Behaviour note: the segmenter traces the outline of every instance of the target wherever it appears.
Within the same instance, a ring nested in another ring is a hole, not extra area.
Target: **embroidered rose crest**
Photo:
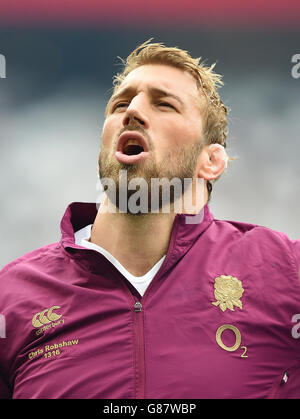
[[[242,303],[240,300],[244,291],[241,281],[235,277],[231,276],[222,275],[216,278],[215,277],[214,290],[214,295],[216,300],[211,303],[216,306],[220,306],[220,308],[223,312],[227,309],[234,311],[234,306],[238,307],[242,310]]]

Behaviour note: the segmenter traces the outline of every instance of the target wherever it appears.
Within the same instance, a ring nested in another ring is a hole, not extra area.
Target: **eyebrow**
[[[184,108],[184,103],[180,97],[170,92],[168,92],[159,88],[151,87],[147,89],[153,94],[153,95],[163,97],[169,97],[173,98],[179,102]],[[122,90],[111,97],[110,103],[114,102],[121,97],[123,97],[127,95],[132,95],[136,92],[136,88],[132,87],[127,87]]]

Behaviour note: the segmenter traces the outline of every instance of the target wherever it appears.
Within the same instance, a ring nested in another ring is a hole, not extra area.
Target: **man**
[[[182,50],[147,41],[128,56],[123,72],[115,77],[113,94],[107,105],[99,162],[99,173],[105,192],[98,211],[95,204],[71,203],[61,221],[62,238],[60,242],[38,249],[5,266],[0,277],[0,310],[5,320],[6,339],[1,339],[0,358],[1,394],[3,398],[151,398],[155,399],[196,398],[298,398],[300,394],[300,344],[298,328],[300,317],[300,241],[289,240],[285,235],[260,226],[213,219],[208,206],[213,184],[226,169],[227,111],[216,89],[222,84],[220,76]],[[155,190],[155,179],[165,179],[171,184],[175,178],[182,185],[165,196],[161,187]],[[190,194],[190,204],[184,199]],[[199,179],[203,188],[197,188]]]

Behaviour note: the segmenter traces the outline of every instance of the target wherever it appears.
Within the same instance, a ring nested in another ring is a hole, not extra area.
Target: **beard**
[[[186,145],[168,152],[162,157],[161,162],[157,162],[154,157],[153,148],[150,152],[150,158],[143,161],[137,164],[124,164],[120,163],[115,159],[114,154],[111,150],[105,149],[101,150],[98,161],[99,177],[105,192],[111,203],[121,210],[122,202],[124,202],[121,197],[126,197],[126,212],[135,215],[140,215],[143,211],[132,212],[128,204],[132,196],[137,193],[137,189],[132,191],[131,183],[141,179],[138,183],[139,189],[140,201],[147,202],[147,212],[157,212],[157,210],[161,210],[166,203],[162,185],[168,183],[169,187],[175,179],[177,187],[170,187],[168,196],[167,203],[172,205],[177,199],[182,198],[186,185],[194,179],[197,161],[204,145],[202,140],[198,140],[197,142],[191,145]],[[158,192],[158,197],[154,204],[153,180],[159,181],[160,185]],[[106,181],[108,178],[115,186],[113,189],[107,188]]]

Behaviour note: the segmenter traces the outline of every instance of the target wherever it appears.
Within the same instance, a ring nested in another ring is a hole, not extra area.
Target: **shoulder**
[[[12,261],[4,266],[0,271],[0,287],[8,279],[14,277],[19,277],[22,272],[26,273],[32,271],[42,269],[42,268],[46,269],[50,262],[57,262],[64,257],[62,252],[60,242],[55,242],[57,243],[52,243],[39,248],[25,254]]]
[[[291,266],[298,278],[300,266],[300,240],[291,240],[285,233],[263,226],[249,223],[226,220],[215,220],[214,222],[214,227],[216,230],[216,234],[220,237],[224,237],[227,242],[243,251],[244,255],[254,255],[259,259],[275,259]]]
[[[228,220],[221,220],[215,219],[214,222],[217,229],[222,230],[226,233],[233,233],[237,238],[247,240],[255,240],[260,242],[261,239],[274,243],[290,246],[293,242],[285,233],[278,231],[272,229],[267,227],[256,224],[236,221]]]

